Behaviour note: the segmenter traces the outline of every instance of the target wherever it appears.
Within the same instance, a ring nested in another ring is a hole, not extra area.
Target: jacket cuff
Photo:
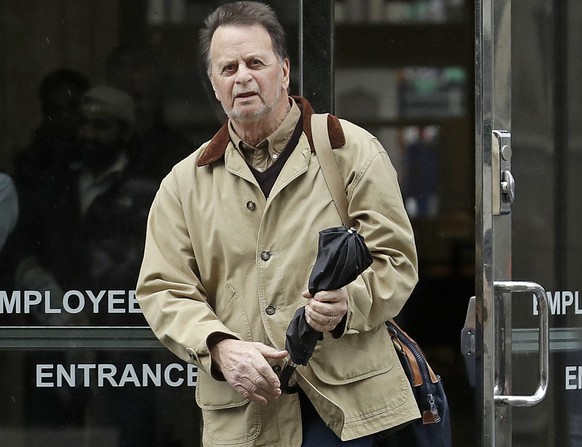
[[[348,308],[346,313],[338,324],[334,329],[334,330],[330,332],[334,339],[340,338],[348,332],[349,323],[352,319],[351,316],[353,315],[352,302],[348,291]],[[345,290],[347,291],[347,287]]]
[[[331,332],[333,338],[340,338],[346,333],[347,329],[347,324],[349,309],[348,311],[344,316],[340,322]]]

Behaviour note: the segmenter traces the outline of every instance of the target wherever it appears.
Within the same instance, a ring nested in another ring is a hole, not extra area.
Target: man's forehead
[[[265,28],[259,25],[224,25],[217,28],[213,35],[211,42],[210,53],[214,58],[231,57],[246,54],[257,54],[274,53],[272,41],[271,37]]]

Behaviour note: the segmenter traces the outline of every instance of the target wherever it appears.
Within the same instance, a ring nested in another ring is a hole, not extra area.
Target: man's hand
[[[258,342],[250,342],[227,338],[220,341],[211,348],[211,355],[228,383],[245,398],[251,401],[265,405],[270,401],[276,400],[281,394],[279,379],[266,359],[273,359],[277,360],[287,358],[287,351],[281,351]]]
[[[313,297],[307,290],[301,295],[309,300],[305,308],[306,321],[315,330],[321,332],[329,332],[333,331],[347,313],[348,309],[348,294],[344,289],[324,291],[317,292]]]

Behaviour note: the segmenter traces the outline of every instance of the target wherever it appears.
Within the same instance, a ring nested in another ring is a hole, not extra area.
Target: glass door
[[[89,446],[200,446],[200,410],[193,399],[198,373],[193,365],[182,362],[159,343],[147,325],[135,297],[135,286],[143,249],[145,222],[151,201],[160,181],[175,164],[215,134],[223,119],[197,54],[197,35],[204,19],[223,1],[157,0],[117,0],[95,1],[59,0],[7,0],[0,3],[0,204],[4,204],[5,191],[17,190],[19,214],[13,207],[0,210],[0,445],[14,447]],[[278,0],[269,2],[281,18],[289,37],[289,50],[294,66],[299,66],[299,1]],[[106,143],[99,134],[99,143],[120,153],[98,173],[82,151],[96,142],[87,141],[101,129],[115,136]],[[97,119],[80,106],[83,95],[95,99],[92,110],[102,105],[116,120]],[[293,72],[292,93],[298,94],[299,67]],[[304,24],[307,34],[313,25]]]
[[[575,1],[533,0],[482,0],[476,6],[476,62],[476,255],[475,344],[471,345],[471,330],[465,331],[465,351],[475,360],[481,446],[582,446],[582,305],[579,298],[582,237],[577,227],[582,209],[579,202],[582,189],[576,175],[582,166],[582,143],[580,126],[582,85],[579,74],[582,39],[578,25],[582,16],[582,5]]]

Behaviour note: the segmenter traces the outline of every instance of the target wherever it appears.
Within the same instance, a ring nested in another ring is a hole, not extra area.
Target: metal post
[[[314,1],[300,0],[300,7],[299,51],[300,57],[300,94],[309,100],[316,112],[334,112],[334,59],[333,55],[334,27],[334,4],[332,0],[322,0]]]

